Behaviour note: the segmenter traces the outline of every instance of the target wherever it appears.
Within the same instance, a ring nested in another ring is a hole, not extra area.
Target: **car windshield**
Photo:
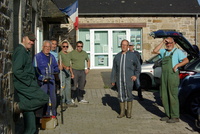
[[[159,59],[160,59],[159,55],[155,55],[157,56],[154,56],[151,58],[145,61],[148,63],[153,63]]]
[[[188,70],[199,72],[200,72],[200,58],[196,59],[198,60],[194,60],[191,64],[186,65],[185,69]]]

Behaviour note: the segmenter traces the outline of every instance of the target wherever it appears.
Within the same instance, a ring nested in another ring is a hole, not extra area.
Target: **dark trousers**
[[[85,70],[77,70],[73,69],[74,78],[73,80],[74,84],[72,88],[72,94],[76,94],[74,93],[76,92],[78,99],[78,101],[82,100],[83,98],[84,93],[85,95],[84,86],[85,88],[86,77]],[[73,95],[72,97],[74,98]]]
[[[36,120],[35,122],[36,118],[35,120],[35,115],[33,111],[29,112],[25,112],[23,113],[24,121],[24,133],[22,134],[34,134],[36,131]]]
[[[36,130],[36,126],[35,117],[34,111],[39,108],[46,104],[48,102],[48,98],[49,98],[47,94],[43,91],[42,91],[38,85],[36,85],[37,83],[34,85],[29,86],[31,87],[25,88],[19,88],[15,90],[17,90],[17,94],[19,98],[19,106],[22,111],[23,111],[24,123],[25,125],[24,130],[24,134],[34,134]]]
[[[139,81],[138,77],[134,83],[134,85],[136,89],[138,92],[138,97],[141,98],[142,98],[142,90],[140,84],[140,79]]]

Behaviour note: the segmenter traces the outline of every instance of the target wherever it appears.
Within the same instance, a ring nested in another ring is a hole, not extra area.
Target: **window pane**
[[[108,55],[95,55],[95,66],[108,66]]]
[[[120,45],[122,40],[125,39],[126,39],[126,31],[113,31],[113,53],[117,53],[121,51],[121,46]]]
[[[82,41],[83,41],[84,45],[83,50],[88,51],[90,51],[90,33],[89,29],[80,29],[79,32],[79,40]]]
[[[95,31],[94,39],[95,45],[94,43],[95,53],[108,53],[108,32],[106,31]]]
[[[142,42],[141,37],[141,29],[131,29],[130,35],[131,33],[130,37],[131,35],[130,39],[130,43],[131,41],[134,45],[134,50],[140,51],[141,53],[142,47],[141,42],[142,44],[141,40]]]

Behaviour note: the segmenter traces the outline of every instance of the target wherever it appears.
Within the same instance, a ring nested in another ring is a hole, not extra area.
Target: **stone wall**
[[[13,125],[12,116],[12,105],[13,95],[12,76],[12,72],[11,65],[12,67],[11,59],[12,45],[10,44],[14,43],[12,41],[12,18],[13,20],[12,11],[13,1],[11,0],[1,0],[0,3],[1,7],[0,5],[0,133],[3,134],[9,134],[13,133],[14,123]]]
[[[39,0],[35,1],[31,0],[22,0],[18,1],[10,0],[0,0],[0,134],[7,134],[22,133],[23,129],[22,131],[18,130],[15,130],[15,125],[16,125],[13,121],[13,104],[15,96],[14,92],[12,72],[12,54],[14,49],[19,42],[21,42],[21,35],[25,32],[31,30],[31,31],[35,31],[36,26],[41,28],[42,30],[42,20],[41,16],[42,10],[41,5],[42,7],[43,0]],[[22,127],[21,123],[18,127]]]
[[[152,57],[152,50],[156,45],[160,43],[161,39],[154,39],[151,37],[149,35],[150,32],[155,31],[161,29],[170,29],[176,30],[183,33],[184,36],[188,39],[191,44],[195,44],[195,24],[196,24],[195,20],[195,16],[189,17],[183,17],[185,16],[177,17],[172,16],[161,17],[157,17],[147,16],[145,17],[99,17],[79,17],[79,23],[88,23],[86,24],[93,23],[146,23],[146,27],[143,27],[142,30],[142,43],[142,56],[144,60],[148,59],[151,55]],[[198,32],[197,37],[200,37],[200,25],[197,21],[198,26],[197,29]],[[200,46],[200,38],[197,38],[197,45]]]

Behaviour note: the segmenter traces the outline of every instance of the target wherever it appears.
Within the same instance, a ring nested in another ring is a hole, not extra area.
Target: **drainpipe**
[[[195,45],[199,46],[198,45],[198,14],[196,14],[195,21],[195,36],[196,40],[195,41]]]

